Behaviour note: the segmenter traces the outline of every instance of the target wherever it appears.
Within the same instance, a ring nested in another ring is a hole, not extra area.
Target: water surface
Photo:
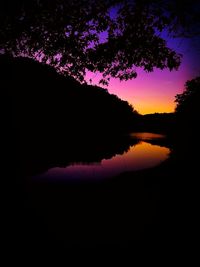
[[[43,174],[37,176],[37,177],[47,179],[98,179],[112,177],[124,172],[129,171],[133,171],[140,170],[156,166],[168,158],[169,148],[155,144],[151,144],[150,142],[164,138],[163,135],[148,133],[132,133],[131,137],[140,141],[134,145],[130,145],[129,149],[120,154],[116,154],[108,159],[103,159],[99,162],[94,163],[74,162],[63,168],[57,167],[52,168]]]

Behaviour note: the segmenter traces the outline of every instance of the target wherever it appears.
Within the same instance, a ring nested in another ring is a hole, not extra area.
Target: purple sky
[[[169,46],[174,49],[179,53],[183,55],[181,66],[179,67],[178,71],[172,71],[164,70],[162,71],[157,69],[151,73],[147,73],[140,69],[138,69],[138,78],[128,81],[120,81],[116,79],[111,79],[109,86],[107,88],[109,92],[115,94],[122,99],[127,101],[134,106],[134,107],[139,113],[143,114],[159,112],[173,112],[175,105],[174,101],[176,93],[180,93],[183,91],[185,82],[199,75],[200,75],[200,48],[199,44],[200,38],[196,38],[190,39],[179,38],[174,39],[166,38]],[[100,76],[98,74],[88,73],[86,77],[93,79],[93,84],[98,84],[99,78]]]

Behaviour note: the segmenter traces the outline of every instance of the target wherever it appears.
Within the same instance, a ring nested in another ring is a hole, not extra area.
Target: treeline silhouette
[[[184,163],[188,166],[188,170],[190,174],[195,173],[198,167],[198,162],[199,160],[197,155],[199,154],[200,144],[199,136],[200,132],[199,124],[200,122],[200,112],[199,108],[200,98],[200,76],[186,82],[185,85],[185,89],[183,93],[179,94],[175,97],[175,101],[177,104],[175,112],[175,127],[171,131],[173,134],[174,139],[173,146],[173,152],[171,155],[175,160],[180,162],[181,164]],[[185,168],[182,167],[183,171]]]
[[[153,113],[155,114],[151,114],[141,115],[139,119],[138,118],[137,129],[140,131],[144,131],[151,132],[168,134],[174,127],[175,123],[175,114],[173,113]]]
[[[13,58],[5,56],[0,57],[1,85],[2,91],[5,95],[4,102],[6,109],[6,124],[12,134],[9,142],[14,139],[16,148],[18,155],[21,160],[21,170],[27,174],[31,174],[46,170],[51,167],[58,166],[65,166],[71,162],[99,162],[103,159],[113,157],[116,153],[120,154],[129,149],[130,145],[136,144],[138,142],[123,134],[132,130],[139,116],[137,112],[125,101],[120,100],[117,96],[109,94],[105,89],[96,86],[92,86],[85,84],[81,84],[74,79],[60,75],[51,67],[32,60],[27,58]]]
[[[181,94],[176,95],[176,99],[175,101],[177,104],[175,112],[177,120],[178,125],[178,129],[176,130],[184,130],[184,132],[187,132],[187,135],[192,132],[195,131],[199,131],[200,113],[199,109],[200,95],[200,76],[186,82],[184,92]]]
[[[78,83],[75,79],[58,74],[52,67],[42,64],[27,58],[13,58],[5,56],[1,56],[0,60],[1,76],[1,86],[10,88],[8,90],[10,95],[8,101],[13,101],[17,123],[25,129],[33,131],[37,134],[39,128],[46,131],[49,135],[53,133],[55,134],[59,131],[59,136],[63,129],[63,134],[77,132],[85,133],[89,130],[96,133],[100,132],[106,134],[110,131],[115,131],[122,132],[130,130],[137,114],[127,101],[123,101],[116,96],[110,94],[104,89],[100,87],[83,84]]]

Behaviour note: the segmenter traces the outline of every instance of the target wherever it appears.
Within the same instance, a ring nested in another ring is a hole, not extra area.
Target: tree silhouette
[[[176,112],[182,114],[182,115],[187,114],[191,116],[195,116],[199,113],[199,109],[200,91],[200,76],[186,82],[184,92],[181,94],[177,94],[175,98],[176,98],[175,101],[177,104],[176,108]]]
[[[199,122],[200,114],[199,110],[200,94],[200,76],[197,77],[185,83],[185,91],[181,94],[176,95],[176,97],[175,101],[177,104],[175,111],[176,119],[176,128],[177,134],[181,134],[182,138],[186,138],[189,139],[189,143],[191,146],[191,141],[196,142],[195,146],[197,146],[197,142],[198,142],[194,137],[194,135],[198,135],[199,131]]]
[[[87,136],[89,132],[95,134],[108,134],[111,132],[119,133],[132,130],[135,125],[136,121],[139,116],[136,110],[126,101],[120,99],[115,95],[109,94],[107,90],[100,87],[80,83],[71,77],[58,74],[53,67],[40,63],[28,58],[14,58],[6,56],[0,56],[0,71],[1,75],[0,79],[1,89],[5,92],[4,103],[7,101],[6,107],[13,112],[12,118],[14,119],[18,128],[24,132],[31,132],[31,135],[45,133],[48,137],[51,133],[54,137],[58,135],[60,139],[62,134],[64,139],[71,134],[73,136],[77,133],[85,133]]]
[[[109,94],[107,90],[97,86],[93,86],[85,84],[82,85],[71,77],[58,74],[53,67],[40,63],[28,58],[14,58],[6,56],[0,56],[0,85],[2,90],[4,102],[4,117],[6,121],[3,125],[12,137],[8,141],[15,143],[13,148],[18,147],[17,151],[20,155],[20,160],[19,167],[23,161],[22,172],[30,173],[35,171],[44,170],[55,165],[65,166],[71,162],[99,162],[103,159],[110,158],[116,154],[121,154],[128,150],[130,146],[136,144],[138,141],[132,139],[127,133],[131,131],[136,127],[139,115],[128,102],[120,99],[116,95]]]
[[[198,1],[172,1],[156,0],[148,1],[144,0],[140,1],[120,0],[84,0],[80,1],[76,0],[31,0],[27,1],[23,0],[14,1],[8,0],[2,0],[0,6],[0,49],[1,53],[10,53],[14,55],[24,55],[30,57],[36,57],[37,59],[50,64],[62,71],[74,77],[80,81],[83,81],[86,70],[94,72],[99,72],[103,75],[102,84],[107,84],[111,76],[123,80],[137,77],[136,68],[140,67],[147,71],[153,71],[154,68],[169,68],[170,70],[178,68],[180,61],[180,55],[168,47],[164,39],[159,35],[165,28],[170,33],[178,36],[185,34],[190,35],[196,33],[199,23]]]

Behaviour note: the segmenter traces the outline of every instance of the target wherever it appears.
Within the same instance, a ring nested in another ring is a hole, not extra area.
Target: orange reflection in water
[[[136,145],[131,147],[128,152],[126,152],[121,155],[116,155],[109,159],[105,159],[100,162],[102,163],[94,164],[86,164],[88,165],[80,164],[76,164],[68,166],[64,168],[58,168],[58,167],[51,169],[47,172],[45,176],[54,177],[60,177],[68,179],[73,178],[83,178],[90,179],[110,177],[117,175],[123,172],[144,169],[152,167],[157,165],[161,162],[167,159],[169,153],[169,149],[165,147],[161,147],[157,145],[153,145],[146,142],[142,141]]]
[[[160,139],[165,138],[165,135],[153,133],[147,132],[135,132],[131,134],[132,137],[142,140],[147,140]]]
[[[102,163],[103,168],[112,170],[115,169],[115,171],[119,172],[133,170],[137,170],[151,167],[158,164],[166,159],[167,159],[168,154],[169,150],[168,148],[162,147],[156,145],[152,145],[146,142],[141,141],[143,142],[141,142],[135,146],[131,147],[130,150],[122,155],[117,155],[111,159],[107,160],[103,160]]]

